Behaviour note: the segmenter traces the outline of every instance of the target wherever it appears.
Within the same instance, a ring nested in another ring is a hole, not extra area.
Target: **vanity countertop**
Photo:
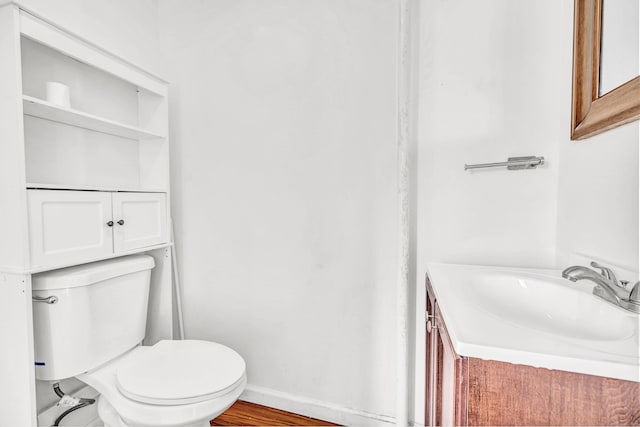
[[[428,263],[427,268],[429,279],[454,349],[461,356],[492,360],[640,382],[640,319],[638,315],[619,308],[591,294],[593,283],[583,281],[574,283],[562,278],[559,270],[555,270]]]

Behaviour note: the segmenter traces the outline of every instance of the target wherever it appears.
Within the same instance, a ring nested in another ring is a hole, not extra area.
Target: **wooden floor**
[[[215,419],[210,422],[210,426],[335,426],[337,425],[320,420],[306,417],[292,413],[260,405],[242,401],[237,401],[232,407]]]

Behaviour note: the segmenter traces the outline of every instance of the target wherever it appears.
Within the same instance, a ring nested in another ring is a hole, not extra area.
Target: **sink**
[[[429,284],[435,301],[436,325],[441,321],[455,353],[463,357],[491,360],[640,382],[640,315],[620,308],[592,294],[593,283],[574,283],[562,278],[560,270],[437,263],[433,262],[427,265]]]
[[[520,272],[510,272],[482,271],[477,274],[474,280],[465,287],[475,306],[495,317],[520,327],[574,339],[606,341],[614,341],[627,339],[635,334],[637,319],[624,311],[578,288],[566,279],[549,276]]]

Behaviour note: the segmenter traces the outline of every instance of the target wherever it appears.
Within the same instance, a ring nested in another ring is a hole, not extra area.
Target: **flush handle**
[[[59,300],[57,296],[50,296],[46,298],[34,297],[32,297],[32,301],[35,302],[50,304],[56,304],[58,301]]]

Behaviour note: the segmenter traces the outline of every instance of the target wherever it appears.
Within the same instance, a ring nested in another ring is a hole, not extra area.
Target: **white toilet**
[[[82,265],[34,275],[32,285],[34,298],[51,298],[48,303],[37,302],[33,303],[36,368],[36,379],[54,381],[75,377],[94,388],[100,395],[98,402],[98,414],[106,427],[121,427],[208,426],[210,420],[219,415],[236,401],[246,385],[245,363],[240,355],[228,347],[212,342],[192,340],[176,341],[161,341],[152,346],[140,346],[145,333],[150,276],[155,261],[150,256],[136,255]]]

